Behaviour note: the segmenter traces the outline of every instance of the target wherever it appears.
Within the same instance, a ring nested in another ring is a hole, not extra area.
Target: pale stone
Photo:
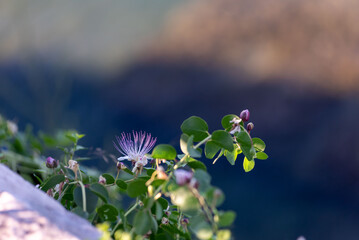
[[[24,240],[40,240],[61,239],[76,240],[80,239],[87,240],[98,240],[101,236],[97,229],[84,219],[68,211],[58,202],[54,199],[48,196],[2,164],[0,164],[0,239],[13,240],[19,239]]]

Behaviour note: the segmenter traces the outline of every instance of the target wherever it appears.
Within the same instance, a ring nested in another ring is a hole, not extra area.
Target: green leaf
[[[256,154],[256,158],[261,160],[265,160],[269,157],[268,156],[266,153],[262,152],[257,152]]]
[[[167,200],[161,197],[162,198],[157,199],[156,203],[157,201],[162,207],[162,209],[166,209],[167,208],[169,204]]]
[[[210,186],[211,177],[207,172],[200,169],[197,169],[194,173],[194,177],[199,183],[199,191],[202,192],[206,192]]]
[[[116,185],[121,189],[126,190],[127,188],[127,183],[124,181],[120,179],[119,178],[116,182]]]
[[[200,208],[199,202],[198,201],[188,189],[184,187],[181,187],[176,190],[172,192],[171,193],[171,200],[173,204],[179,206],[181,210],[182,211],[187,214],[192,214],[197,212]]]
[[[188,141],[189,137],[187,134],[182,134],[180,140],[180,145],[181,151],[185,154],[189,154],[187,148]]]
[[[229,122],[233,120],[233,118],[238,118],[239,120],[239,117],[238,116],[233,114],[229,114],[229,115],[224,116],[222,119],[221,123],[224,129],[228,131],[231,131],[229,130],[233,127],[231,126],[234,124]]]
[[[177,154],[175,148],[172,146],[168,144],[159,144],[161,145],[157,145],[153,150],[152,154],[152,158],[159,159],[173,160],[175,159]]]
[[[212,141],[221,147],[229,151],[233,151],[233,139],[231,135],[227,132],[223,130],[217,130],[212,133]]]
[[[155,208],[155,212],[156,218],[157,220],[161,220],[163,215],[163,209],[160,203],[156,201]]]
[[[51,177],[43,184],[44,185],[40,188],[45,192],[54,187],[58,184],[64,181],[65,181],[65,176],[63,175],[55,175]]]
[[[146,182],[146,180],[142,179],[138,179],[129,183],[127,189],[127,194],[131,197],[133,198],[138,196],[147,192],[147,188],[145,184]]]
[[[217,236],[217,240],[230,240],[231,238],[231,232],[228,230],[220,230],[219,232],[218,230]]]
[[[90,189],[86,188],[85,189],[86,205],[86,209],[88,213],[92,213],[95,209],[98,201],[98,198]],[[81,187],[76,187],[74,191],[74,199],[75,203],[80,207],[83,208],[83,198],[82,191]]]
[[[200,161],[196,160],[192,158],[191,157],[188,161],[187,165],[193,169],[201,169],[205,171],[207,171],[207,166],[206,168],[205,164]]]
[[[266,146],[264,142],[259,138],[252,138],[253,144],[253,145],[255,149],[256,150],[260,152],[263,152],[264,151]]]
[[[255,161],[253,160],[249,161],[245,156],[243,163],[243,167],[245,171],[245,172],[249,172],[249,171],[253,170],[253,169],[255,165]]]
[[[107,189],[102,185],[98,183],[93,183],[95,184],[91,184],[90,189],[90,190],[103,200],[106,204],[107,203],[109,196]]]
[[[253,160],[254,157],[256,152],[255,151],[254,147],[253,147],[251,138],[246,130],[241,126],[241,131],[236,133],[234,133],[241,148],[241,149],[248,160]]]
[[[229,227],[234,222],[236,215],[237,214],[233,211],[228,211],[224,212],[220,212],[218,216],[218,223],[220,227]]]
[[[211,187],[206,193],[206,199],[208,203],[212,206],[213,205],[217,207],[221,205],[224,201],[225,200],[225,196],[221,190],[219,188]]]
[[[154,216],[153,215],[149,215],[151,216],[151,227],[152,233],[157,233],[158,229],[158,224]]]
[[[194,137],[193,135],[189,137],[187,144],[187,151],[190,156],[194,158],[199,158],[201,157],[202,149],[195,149],[193,146],[193,141]]]
[[[198,142],[203,140],[204,139],[209,135],[208,132],[208,126],[206,122],[201,118],[196,116],[192,116],[184,121],[181,126],[181,129],[183,133],[185,133],[190,136],[191,135],[195,136],[194,137],[194,141]]]
[[[213,234],[211,226],[208,223],[202,213],[195,216],[191,219],[190,229],[195,233],[195,234],[198,239],[205,240],[211,239],[211,238]]]
[[[216,143],[211,140],[209,141],[207,141],[205,145],[205,154],[206,158],[210,159],[215,158],[213,157],[217,154],[216,153],[222,148],[216,144]]]
[[[116,207],[110,204],[105,204],[100,207],[96,209],[97,212],[100,217],[103,221],[108,221],[113,222],[117,220],[117,217],[119,213]]]
[[[139,211],[136,215],[134,219],[134,225],[133,223],[135,233],[139,235],[143,235],[145,234],[151,229],[152,225],[152,219],[150,215],[149,211],[143,210],[144,211]]]
[[[65,167],[61,169],[65,169],[65,171],[66,175],[69,179],[74,180],[76,176],[74,171],[72,169]]]
[[[224,154],[228,161],[231,165],[235,165],[235,162],[237,158],[238,154],[238,152],[236,148],[235,147],[233,151],[229,151],[225,150],[224,153]],[[234,146],[236,146],[235,144]]]
[[[102,173],[102,178],[103,176],[106,180],[106,184],[113,184],[115,182],[115,178],[110,174],[107,173],[103,174]]]

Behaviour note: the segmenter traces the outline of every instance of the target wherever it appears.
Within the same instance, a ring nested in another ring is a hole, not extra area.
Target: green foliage
[[[157,146],[153,149],[152,156],[154,158],[160,159],[173,160],[175,159],[177,154],[175,148],[170,145],[166,144],[161,144]]]
[[[181,126],[181,128],[182,132],[190,136],[193,135],[194,137],[194,139],[193,140],[197,142],[202,140],[209,136],[208,130],[208,126],[206,122],[201,118],[196,116],[192,116],[184,121]]]
[[[72,131],[59,131],[53,136],[42,133],[37,136],[33,134],[29,126],[25,133],[19,132],[10,124],[0,116],[0,162],[6,164],[12,169],[31,181],[35,184],[40,184],[40,189],[46,192],[63,204],[65,208],[97,225],[104,234],[102,239],[141,239],[145,236],[149,239],[188,239],[192,238],[226,240],[231,239],[231,233],[228,229],[234,222],[237,213],[230,211],[221,211],[217,209],[224,201],[225,197],[221,190],[211,185],[211,177],[207,171],[207,167],[201,159],[203,150],[206,158],[215,161],[224,156],[231,165],[235,165],[240,154],[244,154],[243,168],[246,173],[254,169],[255,159],[264,160],[269,156],[264,152],[266,145],[261,139],[252,137],[246,130],[244,124],[237,115],[230,114],[224,117],[221,122],[223,129],[215,130],[210,135],[208,125],[202,118],[194,116],[185,120],[181,126],[182,134],[180,140],[181,153],[177,155],[177,151],[172,145],[162,144],[155,146],[151,155],[142,155],[130,160],[134,165],[125,167],[120,165],[112,167],[108,173],[101,174],[85,167],[80,161],[90,158],[77,156],[79,151],[85,152],[88,148],[78,144],[85,135]],[[46,151],[59,152],[56,158],[59,162],[59,166],[53,169],[45,168]],[[123,208],[122,196],[127,194],[128,198],[133,198],[134,202],[127,208]],[[188,179],[180,181],[181,176],[175,174],[180,168]]]

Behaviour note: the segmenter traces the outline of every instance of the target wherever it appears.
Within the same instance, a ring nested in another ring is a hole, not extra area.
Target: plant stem
[[[81,181],[78,181],[79,185],[80,184],[82,192],[83,200],[83,209],[86,213],[87,210],[86,205],[86,198],[85,187]]]
[[[136,202],[124,215],[126,217],[134,210],[135,210],[139,203],[139,199],[137,197]],[[121,217],[115,226],[112,230],[110,235],[113,235],[117,227],[122,223],[122,220]]]

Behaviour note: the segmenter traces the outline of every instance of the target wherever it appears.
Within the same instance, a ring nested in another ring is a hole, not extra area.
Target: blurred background
[[[214,165],[203,159],[213,177],[212,184],[222,188],[227,197],[222,209],[233,209],[238,213],[233,229],[235,239],[261,240],[265,239],[292,240],[303,234],[307,239],[358,239],[359,229],[359,61],[359,0],[200,0],[194,1],[178,0],[68,1],[0,1],[0,114],[14,121],[23,129],[29,122],[37,130],[53,133],[58,129],[73,128],[87,134],[82,145],[102,148],[109,153],[118,154],[111,144],[115,135],[133,130],[143,130],[156,135],[159,143],[170,143],[178,147],[180,132],[179,126],[185,118],[195,114],[207,120],[212,131],[219,127],[222,116],[230,113],[237,114],[248,107],[255,127],[250,135],[261,137],[267,144],[268,161],[257,161],[254,172],[244,173],[240,158],[233,167],[223,158]],[[87,162],[104,170],[113,167],[102,161]]]

